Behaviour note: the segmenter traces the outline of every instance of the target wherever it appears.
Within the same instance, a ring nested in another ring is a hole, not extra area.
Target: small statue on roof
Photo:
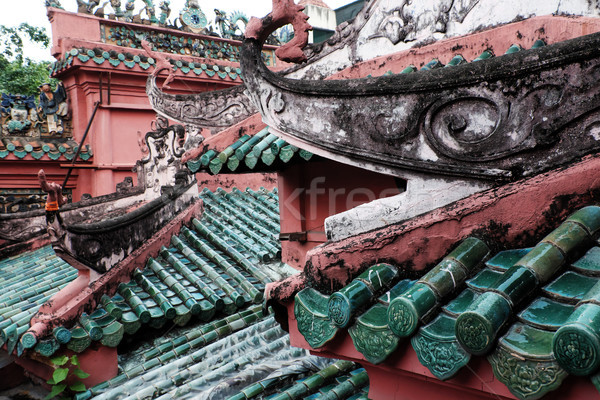
[[[52,7],[62,9],[64,8],[61,5],[59,0],[46,0],[45,2],[45,6],[48,7]]]
[[[114,12],[114,16],[118,18],[123,17],[124,15],[124,13],[122,9],[121,8],[121,0],[110,0],[110,3],[112,8]]]
[[[144,9],[145,9],[151,23],[158,23],[159,21],[156,16],[155,5],[154,6],[153,0],[143,0],[146,5],[145,5]]]
[[[208,22],[206,16],[201,10],[197,0],[187,0],[186,4],[184,8],[180,13],[180,21],[185,31],[190,31],[196,33],[200,33],[204,32]]]
[[[133,13],[135,8],[135,0],[127,0],[125,7],[125,12],[123,15],[124,20],[127,22],[132,22],[134,17]]]
[[[164,26],[165,25],[166,25],[171,12],[170,5],[170,1],[168,0],[163,0],[159,5],[161,12],[159,19],[159,23]]]
[[[81,0],[77,0],[78,8],[78,12],[81,13],[91,14],[93,13],[93,9],[99,5],[100,1],[101,0],[91,0],[87,1]]]
[[[47,120],[49,133],[57,133],[62,134],[64,130],[63,121],[67,117],[69,109],[67,102],[67,95],[63,85],[60,81],[53,92],[50,83],[44,83],[39,86],[40,94],[39,110]]]
[[[61,206],[67,203],[67,198],[62,193],[62,187],[58,183],[52,182],[48,182],[44,171],[42,168],[38,173],[38,178],[42,191],[47,192],[47,197],[45,206],[46,214],[47,232],[54,241],[60,240],[65,233],[64,224],[59,212]]]

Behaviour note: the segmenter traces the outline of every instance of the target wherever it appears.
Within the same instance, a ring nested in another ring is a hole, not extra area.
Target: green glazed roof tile
[[[328,313],[328,305],[329,297],[321,294],[317,291],[311,288],[306,288],[299,292],[295,297],[294,312],[297,322],[299,330],[311,347],[316,348],[321,347],[334,338],[338,330],[333,324],[329,318]]]
[[[583,298],[587,291],[592,288],[597,281],[597,279],[585,276],[572,271],[568,271],[561,275],[543,288],[544,291],[548,296],[560,299],[567,302],[574,304]]]
[[[600,247],[594,246],[582,257],[572,264],[572,268],[576,270],[585,275],[600,276]]]
[[[552,330],[556,330],[565,323],[574,310],[574,306],[558,302],[554,300],[543,297],[539,297],[532,302],[526,309],[519,313],[519,319],[523,322],[530,325],[535,326],[541,329]]]
[[[495,271],[486,268],[479,273],[475,276],[467,281],[467,286],[475,291],[480,292],[493,287],[496,282],[503,274],[502,272]]]
[[[470,361],[470,354],[464,350],[458,342],[454,333],[455,328],[456,318],[442,313],[437,316],[431,323],[420,328],[417,334],[411,338],[411,343],[422,365],[426,366],[434,376],[441,380],[445,380],[452,377],[464,366]]]
[[[529,248],[527,249],[521,249],[501,251],[487,261],[486,264],[489,268],[501,272],[506,270],[512,266],[524,256],[532,249]]]
[[[376,304],[363,314],[356,320],[355,324],[350,327],[348,331],[353,341],[355,347],[359,352],[363,354],[368,361],[373,364],[379,364],[395,351],[398,346],[400,339],[392,332],[387,323],[387,306],[382,304]]]

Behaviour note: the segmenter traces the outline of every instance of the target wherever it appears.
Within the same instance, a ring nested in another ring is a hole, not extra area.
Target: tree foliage
[[[27,39],[34,43],[41,44],[44,48],[48,47],[50,40],[44,28],[35,27],[22,22],[19,26],[11,27],[0,25],[0,92],[13,94],[34,95],[38,93],[38,86],[42,83],[49,81],[49,71],[50,63],[46,61],[38,62],[25,57],[23,53],[24,40]]]

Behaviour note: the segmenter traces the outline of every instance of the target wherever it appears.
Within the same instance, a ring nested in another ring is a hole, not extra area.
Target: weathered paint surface
[[[455,55],[460,54],[467,60],[472,60],[479,56],[482,52],[489,49],[497,56],[504,54],[512,44],[516,44],[525,49],[531,48],[535,41],[540,39],[549,44],[555,43],[600,31],[600,22],[599,18],[581,17],[570,17],[555,15],[538,16],[458,37],[438,40],[425,46],[416,46],[412,48],[381,56],[354,64],[340,72],[335,73],[325,79],[351,79],[372,76],[380,76],[387,72],[399,73],[409,65],[413,65],[419,69],[432,60],[437,59],[445,66]]]
[[[277,175],[274,173],[258,173],[236,174],[225,174],[211,175],[208,173],[201,173],[196,173],[196,178],[200,191],[205,188],[209,189],[210,191],[215,192],[219,188],[229,191],[235,187],[239,189],[249,188],[256,191],[262,187],[270,191],[277,187]]]
[[[598,16],[598,5],[592,2],[575,0],[563,1],[532,2],[512,1],[499,4],[493,0],[452,2],[445,0],[439,1],[415,2],[388,0],[368,1],[353,21],[339,24],[334,35],[325,42],[306,51],[309,62],[305,65],[295,67],[290,76],[296,78],[323,79],[364,60],[372,60],[384,55],[395,53],[409,49],[413,50],[435,41],[453,38],[535,16],[550,15],[584,16],[591,17]],[[560,35],[570,35],[567,31]]]
[[[448,180],[441,177],[407,173],[403,176],[407,181],[407,187],[405,192],[392,197],[380,199],[358,206],[347,211],[332,215],[325,220],[325,230],[328,240],[336,241],[365,232],[398,222],[407,220],[413,217],[453,202],[490,187],[490,183],[465,180]]]

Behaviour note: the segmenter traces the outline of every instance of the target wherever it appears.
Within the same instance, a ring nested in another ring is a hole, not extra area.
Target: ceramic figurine
[[[48,124],[48,131],[62,134],[64,129],[63,126],[63,121],[68,113],[67,95],[62,83],[59,82],[55,91],[53,92],[49,83],[45,83],[39,86],[41,91],[40,96],[40,105],[39,110],[46,117]]]

